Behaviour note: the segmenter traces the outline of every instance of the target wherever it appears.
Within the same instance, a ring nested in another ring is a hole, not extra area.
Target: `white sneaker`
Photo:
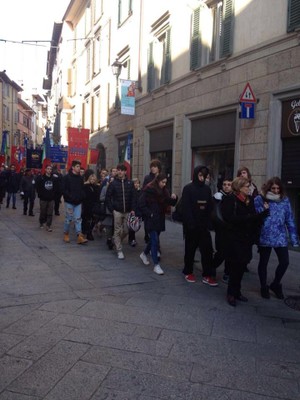
[[[140,255],[140,259],[141,259],[144,265],[149,265],[150,263],[145,253],[143,251]]]
[[[154,270],[153,270],[156,274],[161,275],[165,274],[164,273],[164,272],[160,266],[159,264],[158,264],[154,266]]]
[[[118,259],[120,259],[120,260],[125,258],[125,257],[122,251],[118,251],[117,254]]]

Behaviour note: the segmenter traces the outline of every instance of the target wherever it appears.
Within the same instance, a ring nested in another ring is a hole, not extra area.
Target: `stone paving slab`
[[[22,209],[19,201],[16,210],[0,209],[0,231],[4,232],[0,244],[0,400],[215,400],[296,400],[300,399],[300,312],[287,307],[284,302],[273,297],[268,301],[260,297],[257,273],[257,254],[254,248],[249,274],[245,274],[243,281],[243,292],[249,299],[248,304],[240,304],[234,309],[225,302],[226,285],[220,282],[219,288],[206,287],[201,281],[201,262],[195,262],[196,284],[187,284],[182,274],[183,248],[182,227],[167,220],[167,231],[161,235],[162,256],[161,263],[166,275],[160,277],[152,272],[153,265],[144,266],[138,257],[143,248],[143,228],[137,234],[138,247],[134,248],[124,244],[125,260],[117,260],[115,252],[106,248],[105,239],[95,235],[95,241],[81,247],[75,243],[75,232],[71,232],[72,243],[68,245],[62,241],[63,216],[53,218],[54,231],[50,233],[39,228],[37,211],[33,219],[21,215]],[[286,294],[300,295],[300,252],[290,252],[290,265],[284,278],[283,287]],[[276,257],[272,253],[268,270],[270,280],[276,267]],[[218,269],[218,279],[222,278],[223,266]],[[198,252],[195,259],[201,259]]]

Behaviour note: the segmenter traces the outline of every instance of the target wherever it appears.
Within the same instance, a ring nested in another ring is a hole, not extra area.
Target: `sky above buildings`
[[[71,0],[1,0],[0,27],[0,71],[6,70],[7,76],[28,91],[42,93],[43,78],[46,74],[46,70],[47,52],[50,47],[50,43],[41,41],[51,40],[54,22],[61,22],[67,8]],[[30,44],[24,44],[23,41],[34,41]]]

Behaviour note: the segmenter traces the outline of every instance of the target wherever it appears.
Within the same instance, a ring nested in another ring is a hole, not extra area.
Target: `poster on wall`
[[[85,169],[87,168],[87,164],[89,140],[89,129],[83,129],[68,127],[68,156],[67,169],[69,169],[73,160],[77,160],[81,162],[81,166]]]
[[[127,80],[120,80],[121,86],[121,114],[126,115],[135,115],[135,99],[136,83],[135,81]]]

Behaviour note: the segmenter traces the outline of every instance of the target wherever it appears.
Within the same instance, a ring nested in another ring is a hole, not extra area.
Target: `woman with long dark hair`
[[[222,201],[222,212],[224,220],[229,224],[227,231],[227,241],[225,253],[225,258],[229,266],[229,278],[227,294],[227,301],[232,306],[236,306],[236,300],[247,302],[248,300],[241,292],[241,283],[245,268],[252,258],[252,245],[256,242],[258,229],[263,219],[266,218],[269,212],[267,203],[263,203],[263,211],[258,215],[255,210],[253,197],[249,193],[250,184],[247,178],[239,177],[233,180],[232,185],[233,194],[225,197]]]
[[[165,274],[159,264],[158,254],[159,236],[162,231],[165,231],[165,214],[168,206],[175,206],[178,198],[176,194],[170,194],[166,187],[167,182],[167,178],[165,174],[159,173],[151,182],[146,185],[139,199],[138,204],[139,209],[143,217],[145,226],[145,230],[149,233],[150,239],[145,248],[144,252],[140,254],[140,258],[145,265],[149,265],[150,263],[147,257],[151,250],[151,255],[154,265],[154,272],[160,275]]]
[[[281,281],[289,265],[288,238],[290,237],[291,244],[295,247],[299,245],[297,230],[289,199],[286,195],[283,185],[279,177],[272,177],[262,188],[261,195],[255,198],[255,207],[258,213],[262,211],[264,202],[268,202],[270,211],[270,216],[264,220],[261,230],[259,240],[259,256],[258,272],[261,288],[261,296],[266,299],[270,299],[269,288],[270,288],[277,298],[282,299],[284,298]],[[275,276],[270,286],[267,285],[267,266],[273,248],[278,258],[278,265],[275,272]]]

